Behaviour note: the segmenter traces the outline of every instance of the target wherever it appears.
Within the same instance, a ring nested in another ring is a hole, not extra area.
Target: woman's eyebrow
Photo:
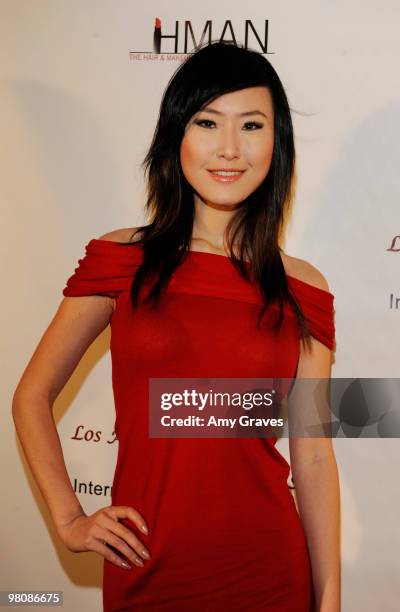
[[[255,110],[251,111],[246,111],[241,113],[237,113],[235,116],[241,117],[244,116],[249,116],[253,115],[260,114],[267,118],[268,118],[266,114],[259,110]],[[208,107],[206,107],[202,109],[198,112],[207,112],[219,115],[225,115],[222,112],[215,109]]]

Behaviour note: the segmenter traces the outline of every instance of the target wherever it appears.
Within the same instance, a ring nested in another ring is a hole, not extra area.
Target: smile
[[[237,180],[241,177],[244,172],[245,171],[222,171],[224,170],[212,171],[208,170],[209,173],[214,180],[221,182],[233,182]]]

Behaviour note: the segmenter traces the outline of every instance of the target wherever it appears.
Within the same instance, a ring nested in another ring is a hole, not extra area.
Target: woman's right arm
[[[109,324],[113,311],[114,300],[109,296],[90,295],[77,297],[64,297],[52,321],[43,335],[21,377],[13,396],[12,413],[17,433],[30,468],[48,507],[58,534],[65,540],[68,527],[79,525],[79,529],[75,528],[74,537],[76,542],[87,527],[91,527],[91,536],[96,535],[125,554],[132,561],[138,556],[124,543],[124,539],[140,552],[144,547],[132,532],[118,522],[118,517],[122,518],[122,510],[116,511],[111,508],[104,511],[99,511],[101,515],[88,524],[90,517],[86,516],[72,487],[65,464],[60,440],[53,416],[53,404],[87,349],[94,340]],[[91,548],[120,566],[120,559],[97,539]],[[125,515],[141,528],[145,521],[136,510],[126,507]],[[89,549],[76,544],[76,551]],[[75,548],[71,542],[70,549]]]

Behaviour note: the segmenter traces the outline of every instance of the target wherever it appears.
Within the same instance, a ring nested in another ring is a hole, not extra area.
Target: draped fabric
[[[122,291],[129,291],[135,271],[144,257],[141,249],[135,245],[96,239],[91,239],[85,248],[85,256],[78,260],[78,265],[63,291],[63,296],[95,295],[108,295],[116,299]],[[168,289],[172,292],[242,301],[262,305],[262,297],[259,290],[240,277],[227,257],[203,252],[190,251],[185,266],[181,266],[172,278]],[[288,282],[300,304],[306,317],[312,335],[331,350],[334,348],[334,298],[333,294],[292,276],[287,275]],[[288,308],[286,313],[293,316]]]

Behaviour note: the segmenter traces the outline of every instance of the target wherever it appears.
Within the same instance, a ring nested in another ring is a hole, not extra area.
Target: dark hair
[[[293,130],[289,105],[282,83],[269,61],[257,52],[232,42],[213,42],[199,48],[182,63],[171,77],[162,98],[156,129],[149,149],[142,164],[147,178],[147,198],[145,206],[150,224],[136,228],[134,235],[140,234],[140,240],[135,241],[143,247],[143,261],[136,272],[131,288],[131,302],[134,307],[138,306],[140,290],[146,279],[155,280],[144,302],[156,305],[173,272],[185,259],[190,248],[194,218],[193,190],[183,174],[180,162],[180,146],[187,123],[201,108],[223,94],[254,86],[266,86],[272,95],[274,111],[274,145],[270,169],[262,184],[241,203],[226,228],[226,241],[231,261],[243,278],[258,284],[264,300],[257,322],[258,327],[265,311],[276,301],[279,306],[279,316],[271,329],[277,334],[282,324],[284,302],[290,303],[298,322],[301,339],[309,345],[310,333],[305,317],[288,284],[281,256],[279,242],[294,199],[295,167],[295,154]],[[233,251],[232,246],[237,235],[241,236],[238,259]],[[247,254],[250,260],[250,280],[244,259]]]

